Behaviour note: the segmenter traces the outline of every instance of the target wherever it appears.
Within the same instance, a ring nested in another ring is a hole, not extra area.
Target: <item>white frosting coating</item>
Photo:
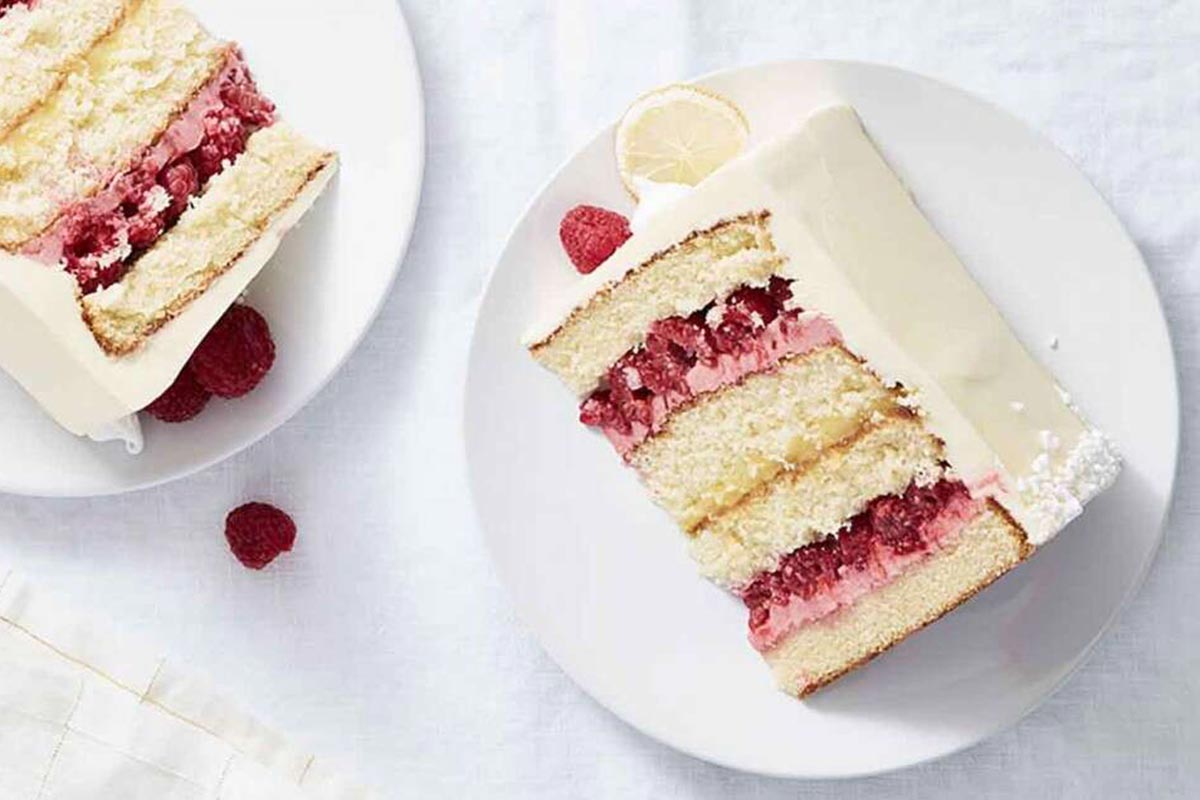
[[[655,217],[674,206],[677,201],[691,193],[695,188],[685,184],[653,181],[643,177],[636,177],[632,180],[639,199],[635,211],[630,220],[631,231],[636,234],[647,228],[650,221]]]
[[[0,367],[13,376],[59,424],[76,434],[111,439],[118,423],[148,405],[171,384],[199,342],[271,258],[286,232],[295,225],[316,200],[337,169],[334,161],[308,184],[293,203],[232,266],[178,316],[149,338],[141,348],[128,356],[114,357],[103,352],[82,318],[74,277],[29,258],[0,250]]]
[[[1032,358],[944,240],[940,238],[868,138],[852,108],[837,106],[818,112],[806,124],[718,170],[691,193],[674,201],[671,214],[657,214],[607,261],[546,312],[525,337],[528,344],[544,340],[596,291],[619,280],[631,269],[694,231],[747,212],[768,210],[776,247],[788,258],[783,273],[792,279],[796,303],[831,316],[849,346],[889,383],[903,385],[930,430],[944,441],[953,471],[978,493],[994,495],[1024,527],[1034,545],[1046,541],[1091,497],[1114,479],[1120,463],[1111,444],[1086,424],[1063,397],[1051,376]]]

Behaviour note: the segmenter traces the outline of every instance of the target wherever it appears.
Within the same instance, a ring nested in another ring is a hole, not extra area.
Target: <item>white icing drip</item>
[[[97,442],[124,441],[127,452],[131,455],[137,455],[142,452],[144,445],[144,439],[138,416],[133,413],[100,426],[86,434],[89,438]]]

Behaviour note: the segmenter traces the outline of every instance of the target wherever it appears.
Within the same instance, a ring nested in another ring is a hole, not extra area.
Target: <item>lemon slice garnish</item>
[[[694,186],[743,150],[749,135],[749,127],[740,109],[729,100],[711,91],[688,85],[671,85],[653,91],[641,97],[626,111],[617,128],[615,144],[619,173],[628,191],[637,199],[636,178],[657,182]]]

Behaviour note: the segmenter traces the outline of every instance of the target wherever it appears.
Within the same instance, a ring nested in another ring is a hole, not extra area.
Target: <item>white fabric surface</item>
[[[154,491],[106,500],[58,501],[0,498],[0,556],[60,595],[102,610],[216,679],[260,715],[396,797],[726,797],[785,798],[1193,797],[1200,793],[1200,563],[1197,436],[1200,312],[1200,6],[1193,1],[1043,2],[824,0],[785,2],[586,0],[488,3],[404,0],[425,74],[430,157],[421,220],[406,266],[380,321],[335,383],[293,422],[250,451],[188,480]],[[806,783],[761,779],[702,764],[643,738],[580,693],[547,658],[515,618],[490,566],[468,502],[459,428],[468,331],[483,282],[522,206],[561,161],[644,88],[721,67],[791,56],[883,61],[952,81],[1009,109],[1051,138],[1079,163],[1128,226],[1149,262],[1171,322],[1184,387],[1184,448],[1170,530],[1146,585],[1080,673],[1018,726],[963,754],[898,774],[845,783]],[[226,509],[251,496],[268,498],[293,511],[301,529],[298,549],[265,575],[246,572],[229,557],[220,530]]]
[[[200,679],[108,625],[54,601],[10,570],[0,568],[0,796],[8,800],[88,800],[99,797],[127,800],[237,800],[269,797],[281,800],[366,800],[370,794],[336,776],[327,766],[246,714]]]

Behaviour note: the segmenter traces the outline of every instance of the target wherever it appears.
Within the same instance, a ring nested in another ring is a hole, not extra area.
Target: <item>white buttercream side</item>
[[[73,277],[26,257],[0,251],[0,366],[20,383],[60,425],[79,435],[105,435],[114,422],[142,410],[171,384],[205,334],[268,262],[284,236],[313,204],[337,170],[334,161],[311,180],[293,203],[281,213],[237,262],[173,320],[149,338],[141,348],[128,356],[110,357],[100,347],[82,318]]]
[[[1048,496],[1061,506],[1067,495],[1083,503],[1095,487],[1110,482],[1117,464],[1112,448],[1098,449],[1086,424],[1061,396],[1051,375],[1030,355],[948,245],[925,219],[901,182],[872,144],[853,109],[838,105],[815,114],[803,127],[767,144],[713,174],[688,195],[676,200],[671,214],[660,214],[542,317],[526,337],[527,343],[546,339],[597,290],[622,278],[630,269],[698,229],[750,211],[767,210],[776,247],[787,258],[782,273],[793,280],[792,291],[799,306],[827,314],[842,332],[846,345],[891,384],[902,385],[930,430],[945,442],[947,458],[955,474],[979,492],[994,495],[1025,528],[1034,544],[1046,541],[1070,515],[1047,510]],[[1053,454],[1045,452],[1046,433],[1060,444]],[[1019,486],[1037,475],[1036,488],[1026,492]]]
[[[632,180],[639,199],[635,210],[630,220],[630,228],[633,233],[639,233],[647,228],[651,220],[672,208],[676,202],[694,191],[694,186],[678,183],[653,181],[642,177],[637,177]]]

